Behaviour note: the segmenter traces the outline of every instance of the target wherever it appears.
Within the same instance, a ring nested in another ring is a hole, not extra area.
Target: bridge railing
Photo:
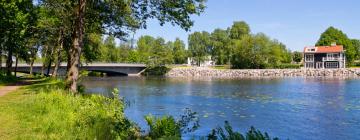
[[[94,63],[82,63],[81,66],[105,66],[103,67],[110,66],[127,66],[132,67],[136,66],[140,67],[144,67],[146,66],[145,64],[137,63],[108,63],[100,62],[102,63],[96,62],[92,62]],[[31,65],[24,63],[20,63],[19,62],[18,67],[27,67]],[[33,64],[34,67],[42,66],[44,64],[38,63]],[[67,63],[61,63],[60,66],[67,66]],[[15,65],[16,64],[13,64],[13,68]],[[5,66],[4,64],[3,66]]]

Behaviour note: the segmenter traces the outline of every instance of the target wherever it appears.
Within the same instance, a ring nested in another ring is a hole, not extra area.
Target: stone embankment
[[[225,70],[206,68],[173,68],[165,75],[168,77],[207,77],[230,78],[250,78],[255,77],[253,78],[268,77],[360,77],[360,69],[354,69],[350,68],[346,69],[223,69]]]

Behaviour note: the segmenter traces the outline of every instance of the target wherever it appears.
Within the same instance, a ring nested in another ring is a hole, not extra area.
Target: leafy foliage
[[[270,39],[269,37],[262,33],[254,34],[256,35],[250,34],[250,27],[246,22],[242,21],[235,21],[231,27],[226,30],[220,29],[216,29],[210,34],[206,32],[195,32],[189,35],[189,48],[190,56],[194,58],[198,64],[204,61],[207,56],[211,55],[211,58],[215,61],[217,65],[231,64],[232,68],[238,68],[242,69],[247,68],[276,68],[280,65],[284,63],[290,63],[292,59],[291,52],[287,49],[285,45],[275,40]]]
[[[148,136],[149,137],[153,139],[181,139],[181,134],[195,131],[199,126],[199,121],[197,117],[196,116],[196,112],[192,112],[191,110],[187,109],[186,109],[184,114],[182,115],[181,116],[179,120],[176,120],[171,116],[155,117],[151,115],[149,115],[145,116],[145,119],[150,129]]]
[[[347,35],[340,30],[335,28],[331,26],[324,32],[321,35],[319,39],[316,44],[316,46],[329,46],[333,43],[335,43],[338,45],[343,45],[344,49],[346,50],[345,53],[347,61],[347,64],[350,65],[352,64],[356,56],[357,51],[356,50],[356,49],[349,38],[348,39]]]
[[[138,131],[139,129],[125,117],[123,110],[124,110],[124,105],[123,101],[116,98],[108,98],[98,95],[80,95],[74,96],[63,90],[64,86],[61,81],[53,80],[47,80],[46,83],[37,84],[26,88],[23,92],[27,94],[25,99],[21,100],[21,102],[15,102],[11,105],[13,110],[5,110],[5,111],[10,111],[20,119],[19,123],[23,130],[27,130],[26,133],[19,133],[15,138],[17,137],[21,139],[133,139],[140,136]],[[118,97],[118,91],[114,90],[115,97]]]
[[[210,41],[210,35],[208,32],[202,31],[204,32],[195,32],[189,35],[188,39],[189,47],[189,52],[198,65],[200,65],[200,63],[204,61],[207,56],[210,55],[211,48]]]
[[[300,52],[296,51],[292,53],[292,58],[294,62],[300,63],[301,62],[303,58],[303,54]]]
[[[260,132],[262,131],[257,130],[253,127],[251,127],[249,131],[244,135],[238,132],[233,131],[233,129],[230,125],[229,122],[225,121],[224,129],[220,127],[216,129],[213,129],[211,134],[208,135],[208,140],[278,140],[278,138],[271,138],[266,132],[264,133]]]
[[[259,69],[268,68],[275,68],[279,65],[283,63],[291,63],[291,55],[290,51],[286,49],[284,45],[275,40],[272,40],[264,34],[260,33],[261,34],[243,36],[241,40],[236,40],[234,44],[234,50],[231,61],[233,68],[238,68],[242,69],[247,68],[255,68]]]
[[[359,60],[360,58],[360,40],[356,39],[353,39],[351,40],[354,47],[356,51],[356,60]]]
[[[162,76],[166,74],[170,69],[168,67],[164,66],[157,66],[153,67],[147,67],[143,73],[142,74],[146,76]]]
[[[187,53],[185,49],[185,45],[183,41],[178,38],[176,38],[176,39],[173,43],[173,48],[172,52],[173,54],[174,64],[182,64],[186,63],[187,59]]]
[[[0,85],[2,85],[16,82],[17,80],[18,82],[18,78],[14,76],[10,75],[11,76],[6,75],[6,73],[1,70],[0,71]]]
[[[216,64],[219,65],[227,64],[229,62],[232,51],[231,49],[230,42],[229,34],[227,30],[219,29],[215,29],[211,34],[211,41],[212,49],[211,53],[213,57],[214,60],[216,60]]]
[[[7,50],[7,59],[6,63],[7,69],[7,74],[10,75],[10,70],[13,62],[12,57],[15,56],[18,58],[21,58],[25,60],[30,60],[27,52],[28,49],[26,45],[27,45],[28,40],[31,36],[34,31],[34,27],[36,23],[37,18],[36,13],[36,9],[33,5],[31,0],[18,0],[8,1],[2,0],[0,4],[0,13],[1,11],[0,18],[0,50]]]
[[[250,28],[248,24],[246,22],[242,21],[235,21],[230,29],[230,38],[233,39],[237,40],[242,38],[245,34],[246,35],[250,34]]]

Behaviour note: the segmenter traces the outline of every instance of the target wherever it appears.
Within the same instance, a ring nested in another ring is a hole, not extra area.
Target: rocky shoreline
[[[199,78],[204,77],[229,78],[252,78],[273,77],[351,77],[360,77],[360,69],[351,68],[341,69],[223,69],[225,70],[219,69],[215,69],[199,67],[195,68],[174,68],[169,71],[166,75],[168,77],[195,77]]]

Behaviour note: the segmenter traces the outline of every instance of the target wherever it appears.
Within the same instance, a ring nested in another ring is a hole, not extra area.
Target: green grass
[[[135,137],[138,131],[137,127],[128,120],[126,118],[123,112],[124,106],[121,100],[108,98],[94,95],[88,96],[75,96],[62,89],[64,88],[61,81],[49,79],[41,83],[25,87],[15,92],[6,95],[0,98],[0,139],[121,139]]]
[[[213,66],[210,68],[221,70],[227,69],[231,69],[229,65],[219,65],[217,66]]]
[[[199,121],[196,116],[196,112],[188,110],[177,120],[171,116],[158,117],[146,116],[145,118],[150,128],[147,134],[141,134],[140,128],[135,124],[129,121],[124,114],[124,105],[123,101],[116,98],[108,98],[98,95],[75,95],[65,90],[63,82],[59,80],[48,78],[42,78],[41,81],[29,86],[25,86],[18,90],[1,97],[0,98],[0,139],[81,139],[139,139],[144,139],[148,140],[155,139],[181,139],[181,134],[195,131],[199,126]],[[230,125],[226,122],[225,127],[226,133],[219,127],[203,139],[220,139],[249,140],[244,138],[251,138],[251,140],[268,140],[270,137],[266,134],[252,128],[249,132],[243,135],[238,132],[233,132]],[[112,94],[117,97],[118,90],[114,90]]]

